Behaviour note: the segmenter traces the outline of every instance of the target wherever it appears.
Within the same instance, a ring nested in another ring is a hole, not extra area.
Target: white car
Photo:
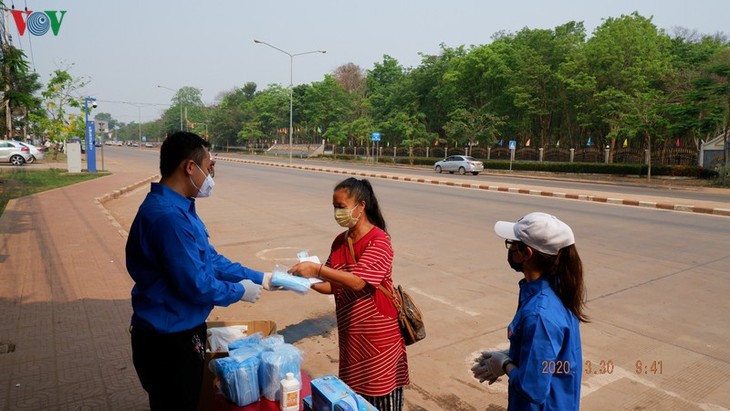
[[[35,146],[30,144],[21,142],[16,142],[23,146],[28,148],[31,155],[30,159],[26,160],[28,164],[32,164],[35,160],[41,160],[44,158],[44,154],[41,148]]]
[[[13,165],[18,166],[25,164],[32,157],[28,148],[16,141],[4,140],[0,140],[0,162],[7,162]]]
[[[437,173],[441,173],[444,171],[451,173],[457,172],[462,175],[469,171],[472,175],[477,175],[484,170],[483,162],[476,159],[470,156],[458,155],[453,155],[435,163],[434,169]]]

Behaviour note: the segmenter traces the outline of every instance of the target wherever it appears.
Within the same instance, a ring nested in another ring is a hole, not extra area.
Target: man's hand
[[[262,284],[263,289],[269,291],[274,291],[279,290],[282,288],[272,285],[273,273],[271,272],[264,272],[264,274]]]
[[[506,352],[497,352],[483,352],[482,355],[475,360],[476,364],[471,369],[475,378],[481,382],[488,381],[490,385],[497,381],[499,377],[505,374],[502,366],[510,359]]]
[[[244,293],[240,300],[246,302],[255,303],[260,297],[262,287],[250,280],[243,280],[239,283],[244,287]]]

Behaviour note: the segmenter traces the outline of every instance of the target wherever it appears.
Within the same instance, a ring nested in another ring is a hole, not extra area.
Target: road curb
[[[689,204],[679,204],[598,196],[586,194],[568,193],[513,187],[466,183],[462,183],[445,180],[404,176],[390,173],[354,171],[318,166],[310,166],[225,157],[218,155],[215,159],[226,161],[268,166],[288,168],[347,175],[394,180],[426,184],[441,185],[460,188],[484,190],[517,194],[557,198],[600,203],[672,211],[730,217],[730,208],[713,208],[697,206]]]
[[[152,181],[159,179],[160,175],[154,175],[111,192],[95,198],[96,205],[101,208],[102,211],[106,217],[115,228],[122,238],[127,238],[128,233],[118,222],[105,206],[106,202],[116,199],[140,187],[148,184]]]

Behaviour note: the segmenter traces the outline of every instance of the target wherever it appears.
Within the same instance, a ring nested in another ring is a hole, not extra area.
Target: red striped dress
[[[398,326],[397,313],[391,301],[377,286],[382,283],[386,289],[392,290],[392,266],[393,252],[388,234],[376,226],[362,238],[353,244],[357,263],[352,258],[346,239],[347,232],[340,234],[333,242],[327,265],[335,269],[351,272],[369,283],[360,291],[347,290],[333,285],[333,292],[335,299],[340,353],[339,377],[351,388],[358,393],[371,396],[380,396],[388,394],[395,389],[409,384],[409,380],[406,348]]]

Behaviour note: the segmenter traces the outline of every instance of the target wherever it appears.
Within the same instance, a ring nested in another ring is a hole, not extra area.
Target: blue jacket
[[[519,306],[515,316],[508,328],[508,337],[510,341],[509,355],[517,367],[509,373],[508,410],[579,410],[582,367],[582,353],[578,318],[564,306],[545,278],[530,282],[523,280],[520,283]]]
[[[133,310],[132,326],[156,330],[161,333],[172,333],[191,329],[204,323],[215,305],[226,306],[239,301],[245,291],[239,281],[249,279],[258,284],[263,282],[263,273],[232,262],[218,253],[209,242],[206,228],[196,213],[194,199],[186,198],[163,184],[152,183],[150,191],[141,205],[131,227],[126,246],[126,263],[128,271],[135,283],[131,294]]]

